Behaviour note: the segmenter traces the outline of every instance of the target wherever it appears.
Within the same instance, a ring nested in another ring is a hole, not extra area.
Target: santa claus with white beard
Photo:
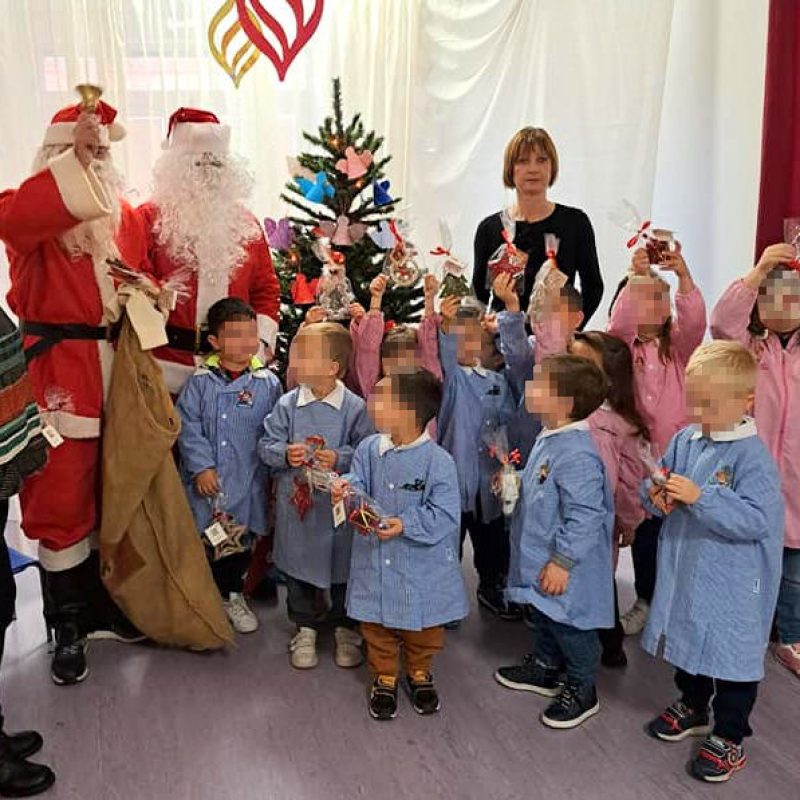
[[[112,330],[106,305],[117,293],[105,259],[117,257],[134,269],[147,270],[146,238],[139,217],[120,197],[121,180],[112,163],[109,144],[124,137],[124,130],[115,120],[117,111],[101,101],[62,108],[53,118],[34,164],[33,175],[16,189],[0,193],[0,237],[7,247],[11,282],[8,303],[20,321],[34,394],[42,412],[51,449],[45,469],[27,480],[21,492],[22,524],[26,536],[39,541],[39,558],[46,572],[46,610],[57,637],[51,672],[53,680],[60,685],[81,682],[87,674],[86,634],[134,640],[139,638],[111,602],[99,579],[99,561],[89,539],[99,526],[101,422],[113,359]]]
[[[156,278],[182,285],[167,324],[169,346],[153,351],[162,368],[168,389],[175,396],[206,354],[210,352],[205,327],[206,312],[217,301],[226,297],[237,297],[250,304],[256,312],[259,336],[265,348],[273,349],[278,326],[280,290],[265,237],[258,222],[245,205],[252,191],[253,181],[242,158],[230,153],[230,127],[221,124],[214,113],[182,107],[171,116],[163,154],[154,167],[153,198],[138,209],[149,233],[149,255]]]

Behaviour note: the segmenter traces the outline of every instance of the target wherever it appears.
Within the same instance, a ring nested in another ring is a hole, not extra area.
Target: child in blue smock
[[[764,661],[781,578],[783,534],[783,503],[778,468],[757,433],[751,414],[758,368],[753,356],[737,342],[719,341],[700,346],[687,363],[685,384],[689,422],[695,423],[674,435],[661,462],[667,473],[645,483],[643,495],[648,510],[664,519],[659,541],[656,589],[641,646],[676,666],[675,682],[681,694],[679,699],[648,725],[650,734],[660,739],[675,742],[690,736],[707,736],[691,763],[691,772],[702,781],[724,782],[747,763],[741,741],[751,734],[749,718],[764,671]],[[714,710],[714,726],[710,727],[709,704]]]
[[[306,465],[311,461],[320,470],[343,472],[349,470],[354,449],[363,438],[374,431],[367,415],[365,402],[345,387],[341,380],[350,361],[351,343],[349,332],[339,324],[323,322],[302,327],[292,343],[293,366],[298,386],[282,396],[264,423],[264,434],[259,444],[260,457],[269,467],[276,486],[276,509],[274,562],[286,575],[288,617],[298,628],[290,644],[291,662],[296,669],[307,669],[317,666],[316,640],[321,624],[316,601],[319,589],[330,590],[331,607],[326,620],[335,627],[335,663],[341,667],[356,667],[363,661],[360,637],[354,629],[356,625],[345,613],[345,598],[350,563],[351,533],[343,526],[334,530],[330,498],[309,483]]]
[[[512,521],[511,556],[507,593],[510,601],[533,605],[534,649],[520,665],[498,668],[494,678],[504,686],[554,698],[540,718],[546,726],[559,729],[575,728],[600,710],[595,683],[600,661],[600,645],[597,629],[614,626],[612,535],[614,512],[613,499],[603,463],[589,431],[587,417],[598,408],[606,397],[607,385],[602,371],[591,361],[570,355],[546,357],[534,370],[533,379],[525,385],[527,410],[539,414],[544,425],[523,471],[520,502]]]
[[[441,306],[442,326],[439,337],[439,349],[444,380],[442,404],[438,416],[438,441],[454,458],[458,472],[461,500],[461,542],[469,531],[474,551],[474,562],[479,578],[478,603],[504,619],[519,619],[522,613],[517,606],[509,606],[503,592],[508,568],[509,540],[500,503],[491,488],[492,478],[502,465],[490,454],[489,441],[508,425],[515,412],[515,405],[507,378],[487,363],[486,340],[492,341],[481,325],[481,309],[476,305],[459,305],[460,299],[452,296],[444,299]]]
[[[425,428],[437,412],[441,399],[441,385],[429,372],[422,370],[411,373],[396,373],[380,381],[370,402],[371,413],[380,434],[366,439],[357,447],[349,473],[333,494],[333,501],[339,501],[347,484],[368,494],[385,517],[374,535],[354,535],[347,603],[348,616],[360,621],[373,681],[369,698],[369,713],[376,719],[392,719],[397,713],[397,680],[401,645],[404,656],[405,687],[418,714],[434,714],[440,706],[431,670],[432,659],[444,644],[444,624],[467,616],[468,604],[458,556],[459,542],[460,498],[456,467],[451,455],[432,441]]]
[[[214,524],[214,510],[225,515],[226,526],[203,534],[213,576],[234,629],[242,634],[258,629],[258,620],[243,597],[243,577],[249,558],[249,534],[264,536],[267,532],[266,507],[267,471],[260,462],[257,447],[264,420],[281,394],[280,381],[255,358],[259,343],[255,310],[238,298],[226,298],[215,303],[208,311],[209,340],[214,352],[186,383],[176,404],[183,423],[178,441],[181,459],[181,473],[198,529],[202,534]]]

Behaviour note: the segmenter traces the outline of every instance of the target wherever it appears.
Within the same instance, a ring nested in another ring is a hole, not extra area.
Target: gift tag
[[[163,289],[161,293],[161,297],[160,299],[163,307],[170,311],[174,311],[176,309],[178,296],[176,291],[173,289]]]
[[[346,519],[346,512],[344,502],[345,501],[341,500],[333,505],[333,519],[334,527],[338,528]]]
[[[223,526],[220,522],[216,522],[207,528],[206,528],[204,532],[211,546],[215,547],[228,539],[228,536]]]
[[[49,443],[52,448],[56,448],[63,444],[64,440],[60,433],[49,423],[42,426],[42,433],[47,442]]]

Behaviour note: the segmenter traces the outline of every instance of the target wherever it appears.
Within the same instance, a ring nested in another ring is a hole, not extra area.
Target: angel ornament
[[[440,257],[440,267],[442,275],[440,297],[444,298],[449,296],[468,297],[473,293],[469,283],[464,274],[467,267],[466,263],[461,260],[452,253],[452,236],[448,225],[444,220],[440,220],[439,224],[441,245],[430,251],[430,255]]]

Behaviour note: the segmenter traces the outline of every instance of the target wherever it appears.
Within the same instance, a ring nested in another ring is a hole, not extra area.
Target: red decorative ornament
[[[291,504],[295,506],[300,520],[303,520],[313,505],[311,493],[311,487],[305,479],[298,477],[294,477],[294,491],[290,500]]]
[[[374,532],[379,528],[381,521],[380,515],[367,502],[361,502],[352,510],[348,516],[349,521],[359,534],[366,536]]]
[[[287,34],[279,20],[270,14],[259,0],[235,0],[240,25],[250,42],[273,63],[280,81],[284,80],[289,67],[300,51],[308,42],[318,27],[323,11],[324,0],[315,0],[313,9],[308,19],[304,19],[305,14],[303,0],[284,0],[293,13],[296,26],[296,32],[294,40],[290,42]],[[277,41],[281,50],[280,54],[266,38],[252,17],[258,19],[270,32]]]
[[[309,281],[303,273],[298,273],[295,277],[292,283],[291,291],[293,302],[297,305],[313,305],[316,301],[316,297],[319,281],[318,277]]]

